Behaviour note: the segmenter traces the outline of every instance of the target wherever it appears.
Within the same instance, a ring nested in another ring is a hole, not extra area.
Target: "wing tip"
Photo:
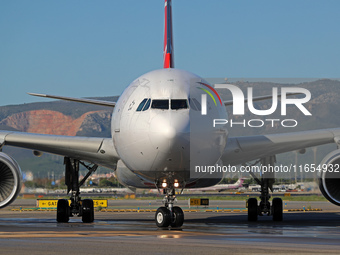
[[[35,93],[29,92],[25,92],[29,95],[33,96],[46,97],[48,96],[45,94]]]

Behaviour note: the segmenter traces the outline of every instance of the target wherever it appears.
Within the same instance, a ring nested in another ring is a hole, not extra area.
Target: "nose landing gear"
[[[157,227],[164,228],[171,226],[173,228],[177,228],[182,226],[184,221],[184,215],[183,211],[180,207],[176,206],[173,206],[175,198],[175,189],[171,188],[167,189],[163,189],[163,194],[164,192],[165,196],[163,200],[165,206],[161,207],[158,208],[155,215],[155,220]]]

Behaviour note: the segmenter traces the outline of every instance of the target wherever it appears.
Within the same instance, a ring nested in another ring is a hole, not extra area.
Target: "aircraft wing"
[[[221,159],[225,165],[235,165],[262,158],[275,155],[281,153],[317,146],[330,143],[338,143],[340,140],[340,128],[335,129],[325,129],[287,133],[263,135],[237,137],[229,138],[227,145]]]
[[[94,138],[90,137],[50,135],[26,133],[22,132],[0,131],[0,148],[5,145],[29,149],[41,152],[45,152],[76,159],[82,160],[104,166],[109,168],[113,168],[119,157],[116,151],[111,138]]]
[[[60,96],[51,95],[35,93],[26,93],[33,96],[50,98],[54,99],[58,99],[68,101],[83,103],[91,104],[96,105],[111,107],[115,107],[115,102],[104,101],[100,100],[89,99],[81,98],[76,98]]]

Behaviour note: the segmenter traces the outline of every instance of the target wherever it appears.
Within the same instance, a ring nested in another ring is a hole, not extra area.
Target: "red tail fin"
[[[165,68],[173,68],[174,66],[173,42],[172,23],[172,13],[171,0],[165,0],[165,9],[164,7],[165,12],[164,41],[163,62],[164,69]]]

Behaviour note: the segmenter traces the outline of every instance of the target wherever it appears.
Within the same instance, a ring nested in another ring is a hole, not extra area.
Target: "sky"
[[[29,96],[25,92],[31,92],[74,97],[118,96],[133,80],[145,73],[162,67],[164,8],[164,0],[127,0],[121,1],[103,0],[99,1],[41,0],[1,0],[0,5],[0,83],[1,95],[0,106],[27,103],[48,100]],[[173,7],[175,67],[192,72],[204,78],[226,77],[231,78],[340,78],[340,35],[339,31],[340,17],[340,0],[278,0],[274,1],[233,0],[173,0]]]

